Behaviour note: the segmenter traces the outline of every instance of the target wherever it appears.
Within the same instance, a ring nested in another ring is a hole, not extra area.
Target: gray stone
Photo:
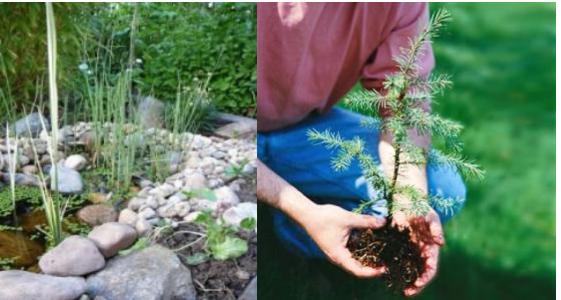
[[[164,124],[164,113],[165,107],[164,103],[153,97],[146,97],[141,99],[139,105],[138,104],[137,119],[138,123],[145,128],[162,128]]]
[[[33,175],[38,173],[38,168],[34,165],[29,165],[22,167],[21,170],[23,173],[24,174],[29,175]]]
[[[43,116],[39,113],[31,113],[25,117],[15,122],[14,127],[15,133],[20,137],[38,137],[43,128],[41,121],[43,118],[43,122],[47,130],[50,130],[50,124],[48,120]]]
[[[24,166],[28,165],[31,161],[29,157],[25,155],[19,155],[18,160],[18,162],[20,166]]]
[[[240,202],[238,197],[236,194],[230,187],[226,186],[222,186],[222,187],[215,189],[214,192],[218,200],[217,201],[217,209],[224,210],[228,208],[238,204]]]
[[[151,224],[146,220],[142,218],[139,218],[136,223],[135,226],[135,228],[139,236],[147,236],[151,234],[153,229],[152,224]]]
[[[184,266],[172,251],[159,245],[155,245],[126,256],[119,256],[111,259],[103,270],[87,277],[87,293],[92,297],[102,296],[108,299],[130,300],[137,299],[149,300],[172,299],[182,299],[187,300],[196,299],[196,292],[192,282],[190,270]]]
[[[108,205],[102,204],[95,204],[86,206],[79,210],[76,216],[82,221],[92,226],[95,226],[110,222],[113,222],[117,220],[117,213],[113,207]]]
[[[76,155],[71,155],[67,157],[64,163],[65,166],[71,169],[78,171],[82,170],[85,166],[86,166],[87,162],[86,158],[81,155],[75,154]]]
[[[227,138],[246,138],[255,134],[257,130],[256,122],[235,122],[223,126],[215,130],[214,134],[220,137]]]
[[[55,168],[58,174],[57,173],[58,178],[57,183],[57,188],[55,188],[54,182],[51,182],[51,189],[56,190],[61,193],[66,194],[77,194],[83,192],[83,184],[82,179],[80,175],[77,171],[72,169],[65,166],[56,165],[56,167],[51,168],[50,173],[51,177],[55,176]]]
[[[240,203],[233,207],[229,208],[223,213],[222,217],[226,224],[236,226],[240,226],[241,221],[247,218],[253,218],[257,221],[257,204],[249,202],[243,202],[245,203]]]
[[[124,209],[120,212],[118,220],[119,223],[127,224],[134,227],[135,226],[137,221],[138,221],[138,216],[135,212],[130,209],[126,208],[127,209]]]
[[[59,277],[16,270],[11,271],[4,271],[0,272],[0,299],[13,300],[31,300],[35,299],[50,300],[72,300],[77,298],[86,292],[86,283],[84,279],[80,277]]]
[[[242,294],[238,299],[239,300],[256,300],[257,298],[257,277],[255,277],[248,285]]]
[[[206,177],[203,174],[199,173],[193,173],[189,175],[188,175],[185,181],[185,185],[186,189],[191,190],[198,189],[202,189],[206,187],[207,185]]]
[[[138,214],[138,216],[142,218],[147,220],[152,218],[156,217],[156,213],[155,210],[149,207],[144,207]]]
[[[61,242],[60,244],[43,255],[39,261],[39,267],[45,274],[61,276],[81,276],[99,270],[104,267],[105,263],[104,257],[99,251],[94,242],[87,238],[79,236],[70,236]]]
[[[140,207],[144,205],[146,200],[143,198],[137,197],[133,197],[128,203],[127,207],[130,209],[134,211],[138,211],[140,208]]]
[[[94,228],[89,234],[88,237],[93,241],[100,251],[105,257],[109,257],[113,256],[123,249],[127,248],[135,242],[137,237],[137,233],[135,229],[129,225],[114,222],[110,222]]]

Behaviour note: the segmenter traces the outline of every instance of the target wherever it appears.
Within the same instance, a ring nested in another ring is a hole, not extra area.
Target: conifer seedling
[[[365,143],[361,138],[343,139],[340,134],[329,130],[322,131],[312,130],[308,131],[308,139],[338,152],[332,159],[332,168],[336,171],[346,170],[356,160],[360,166],[367,181],[379,192],[376,199],[365,200],[355,211],[359,213],[368,213],[368,208],[378,201],[385,200],[388,206],[389,215],[385,227],[377,230],[356,230],[351,234],[347,246],[355,258],[364,265],[374,267],[386,266],[388,272],[384,275],[389,286],[397,290],[402,290],[410,286],[424,271],[424,261],[418,248],[410,239],[409,230],[396,228],[391,221],[393,214],[398,211],[403,212],[410,217],[423,216],[429,212],[431,205],[446,214],[451,213],[458,203],[457,199],[446,198],[439,195],[427,196],[414,186],[398,183],[398,177],[407,165],[420,165],[433,164],[457,169],[464,177],[482,179],[484,173],[477,165],[465,159],[462,155],[463,146],[459,137],[462,127],[459,123],[446,119],[435,113],[423,108],[425,104],[452,84],[447,75],[425,77],[421,76],[418,61],[424,54],[426,47],[450,19],[450,14],[445,10],[439,10],[433,15],[428,24],[401,54],[394,58],[397,67],[397,71],[387,76],[383,83],[384,93],[373,90],[365,90],[352,94],[345,101],[349,108],[363,112],[370,117],[360,125],[372,130],[374,134],[385,132],[393,136],[394,156],[392,176],[386,176],[379,166],[379,162],[365,150]],[[414,131],[418,134],[431,136],[441,149],[434,148],[427,150],[413,143],[409,134]],[[397,194],[410,200],[406,205],[395,200]],[[389,112],[390,117],[382,118],[381,111]]]

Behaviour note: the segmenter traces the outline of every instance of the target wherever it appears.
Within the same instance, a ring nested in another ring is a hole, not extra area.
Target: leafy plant
[[[243,174],[243,170],[245,166],[249,163],[249,160],[245,159],[243,161],[238,164],[233,163],[226,168],[225,170],[225,174],[229,177],[234,178],[241,177]]]
[[[193,189],[189,191],[184,192],[185,195],[190,198],[199,198],[206,199],[212,201],[216,201],[217,197],[213,190],[212,190],[208,188],[203,188],[199,189]]]
[[[347,99],[346,105],[369,115],[371,121],[361,124],[367,128],[392,134],[394,138],[395,153],[391,178],[387,178],[378,166],[378,162],[366,151],[364,141],[358,137],[351,139],[344,139],[337,133],[326,130],[322,132],[310,130],[307,137],[312,141],[324,145],[330,149],[337,149],[338,153],[332,160],[332,168],[337,171],[347,169],[353,160],[357,160],[367,179],[379,192],[379,199],[371,199],[359,207],[361,210],[381,199],[387,199],[391,214],[398,210],[413,215],[424,215],[429,211],[429,201],[435,205],[448,205],[448,203],[436,198],[430,199],[413,186],[398,184],[398,175],[406,165],[424,165],[429,163],[456,168],[465,176],[480,179],[484,174],[477,165],[465,159],[461,154],[463,146],[459,137],[462,127],[459,123],[446,119],[435,113],[422,109],[423,105],[450,85],[451,81],[445,75],[433,76],[425,79],[419,75],[418,59],[423,53],[424,48],[450,18],[448,11],[440,10],[433,17],[429,25],[419,36],[412,40],[409,48],[396,58],[397,72],[387,76],[383,84],[384,93],[373,90],[360,92]],[[426,150],[414,144],[409,137],[411,130],[423,135],[430,135],[436,140],[441,140],[442,150]],[[393,199],[398,194],[407,196],[412,201],[405,206]],[[382,110],[389,111],[392,117],[384,119],[381,115]]]
[[[146,248],[150,246],[151,242],[149,238],[143,237],[142,237],[138,239],[137,240],[133,245],[126,249],[119,251],[118,255],[123,256],[128,255],[137,251],[139,251]]]
[[[254,230],[257,226],[257,221],[255,218],[249,217],[244,219],[240,222],[240,227],[246,230],[250,231]]]
[[[197,223],[205,227],[207,236],[206,243],[206,248],[213,258],[219,260],[225,260],[241,256],[247,252],[248,246],[246,241],[234,235],[235,231],[232,227],[217,222],[217,220],[213,218],[210,212],[204,212],[199,215],[195,221]]]

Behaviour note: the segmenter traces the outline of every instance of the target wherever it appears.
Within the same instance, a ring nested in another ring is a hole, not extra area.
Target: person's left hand
[[[404,296],[413,296],[418,294],[433,279],[436,274],[440,249],[444,244],[443,232],[440,220],[438,214],[431,208],[428,214],[418,217],[411,217],[400,211],[394,213],[392,223],[402,229],[407,228],[409,229],[412,242],[418,246],[421,252],[421,256],[425,259],[425,270],[412,285],[404,290]]]

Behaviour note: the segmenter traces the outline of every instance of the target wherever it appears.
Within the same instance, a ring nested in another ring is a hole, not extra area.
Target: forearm
[[[307,215],[313,210],[316,204],[310,200],[294,187],[287,182],[259,160],[257,162],[257,198],[261,201],[270,205],[280,210],[286,214],[292,219],[304,227],[303,221],[307,219]]]

